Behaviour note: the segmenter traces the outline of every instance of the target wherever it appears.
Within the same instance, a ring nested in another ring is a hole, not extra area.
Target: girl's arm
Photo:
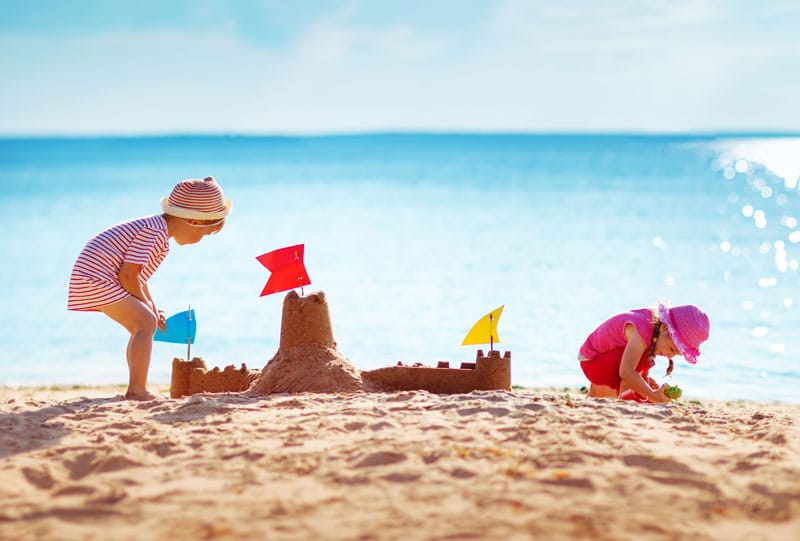
[[[147,283],[142,284],[142,288],[145,294],[149,301],[151,307],[157,318],[157,326],[163,333],[166,329],[165,316],[163,311],[158,310],[152,297],[149,290]]]
[[[118,275],[120,285],[130,294],[144,303],[149,306],[151,301],[139,280],[140,273],[143,266],[140,264],[136,264],[128,262],[123,262]]]
[[[623,352],[619,372],[620,377],[622,381],[621,390],[625,390],[625,387],[629,388],[638,394],[646,397],[652,402],[669,402],[670,400],[664,393],[665,384],[655,390],[651,389],[646,380],[635,369],[638,363],[645,351],[646,346],[644,341],[636,330],[635,326],[631,324],[627,324],[624,329],[627,340],[627,344]]]
[[[129,293],[134,297],[140,300],[152,310],[157,319],[157,325],[163,332],[166,328],[164,324],[165,319],[163,314],[159,313],[153,301],[146,283],[140,283],[139,276],[143,265],[127,262],[123,262],[118,275],[120,285]]]

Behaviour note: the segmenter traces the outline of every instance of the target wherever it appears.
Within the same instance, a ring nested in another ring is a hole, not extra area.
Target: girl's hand
[[[646,380],[651,389],[655,391],[659,388],[659,384],[652,378],[647,376]]]
[[[157,313],[157,326],[159,330],[161,330],[162,333],[166,331],[166,320],[165,315],[163,311],[159,310]]]
[[[651,402],[656,403],[668,403],[672,400],[666,395],[665,391],[667,387],[667,384],[663,384],[661,387],[654,391],[649,398]]]

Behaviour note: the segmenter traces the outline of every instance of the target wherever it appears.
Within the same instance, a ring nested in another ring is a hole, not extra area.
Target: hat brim
[[[683,351],[682,354],[684,360],[690,364],[697,364],[698,359],[697,358],[700,354],[699,350],[695,350],[694,352]]]
[[[224,197],[224,210],[219,212],[204,212],[170,205],[168,196],[161,199],[161,209],[167,214],[181,218],[187,219],[206,220],[215,220],[225,218],[230,212],[232,208],[232,202],[228,199]]]
[[[658,310],[659,320],[667,325],[668,330],[673,342],[679,350],[685,361],[691,364],[696,364],[700,353],[699,349],[688,346],[683,340],[675,325],[669,312],[669,307],[664,303],[659,303]]]

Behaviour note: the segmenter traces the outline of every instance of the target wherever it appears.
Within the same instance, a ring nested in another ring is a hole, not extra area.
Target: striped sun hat
[[[224,198],[222,190],[213,177],[209,176],[203,179],[191,179],[183,180],[176,184],[169,196],[161,199],[161,207],[165,213],[181,218],[201,220],[212,220],[221,219],[227,216],[231,210],[232,204],[230,200]]]

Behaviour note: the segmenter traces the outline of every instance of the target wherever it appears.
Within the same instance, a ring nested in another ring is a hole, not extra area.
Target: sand
[[[183,398],[141,403],[121,400],[122,388],[71,388],[59,390],[0,389],[0,539],[88,540],[311,539],[475,539],[800,540],[800,405],[707,402],[660,405],[585,399],[577,393],[536,390],[488,391],[439,396],[421,390],[391,393],[202,394]]]

